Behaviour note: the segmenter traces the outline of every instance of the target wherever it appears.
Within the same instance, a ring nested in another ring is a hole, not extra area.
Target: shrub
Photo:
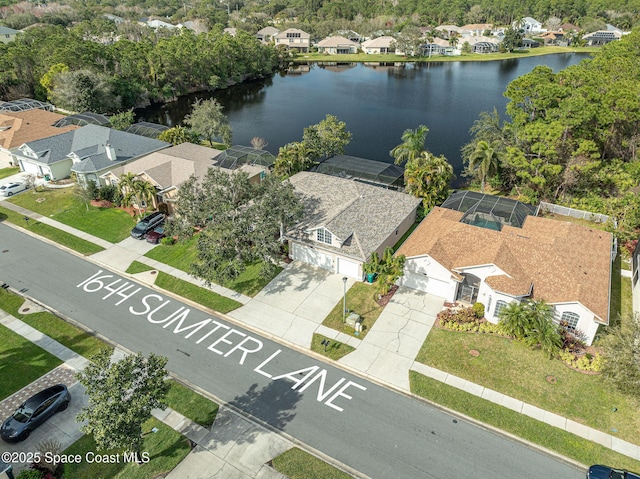
[[[164,202],[160,202],[157,207],[158,210],[166,215],[170,214],[169,213],[168,205]]]
[[[107,201],[114,203],[114,200],[119,193],[117,186],[113,185],[105,185],[98,189],[97,194],[97,199]]]
[[[25,469],[20,472],[16,477],[16,479],[42,479],[44,476],[44,472],[40,471],[36,469]]]
[[[485,308],[483,304],[481,303],[477,302],[473,304],[472,309],[473,312],[478,319],[484,318],[485,312]]]
[[[164,245],[171,245],[175,244],[175,240],[173,237],[169,236],[161,239],[161,244]]]

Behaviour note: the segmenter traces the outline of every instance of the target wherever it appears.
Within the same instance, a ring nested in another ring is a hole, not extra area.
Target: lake
[[[287,143],[301,140],[304,127],[317,123],[328,114],[333,114],[346,123],[353,136],[345,154],[391,163],[389,151],[398,144],[404,130],[423,124],[430,128],[425,147],[435,155],[444,155],[453,166],[457,176],[463,168],[459,149],[470,140],[469,129],[481,112],[496,109],[503,117],[507,100],[503,94],[509,82],[533,69],[536,65],[547,65],[556,72],[587,58],[586,54],[567,53],[489,62],[448,62],[389,65],[369,65],[360,63],[302,65],[264,80],[251,82],[213,93],[188,95],[166,105],[156,105],[137,111],[139,118],[170,126],[180,124],[195,99],[214,97],[223,104],[233,130],[233,144],[250,145],[251,137],[264,137],[268,143],[266,149],[277,155],[279,148]]]

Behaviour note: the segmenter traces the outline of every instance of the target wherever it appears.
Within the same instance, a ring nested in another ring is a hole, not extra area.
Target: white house
[[[363,279],[362,266],[375,250],[381,257],[386,247],[393,247],[415,221],[417,208],[422,200],[404,193],[350,179],[305,171],[295,174],[289,179],[297,194],[301,196],[304,206],[304,216],[302,221],[285,233],[285,237],[289,242],[289,254],[291,258],[359,280]]]
[[[361,45],[362,50],[366,54],[378,54],[395,53],[396,47],[396,41],[394,37],[388,36],[382,36],[376,38],[364,41]]]
[[[512,26],[515,28],[521,28],[525,34],[542,33],[546,31],[543,27],[542,23],[531,17],[525,17],[518,21],[514,21]]]
[[[318,52],[335,55],[338,54],[353,54],[357,53],[358,47],[357,43],[342,36],[333,36],[321,40],[318,44]]]
[[[396,253],[406,255],[405,271],[400,283],[406,286],[440,296],[451,302],[456,301],[468,304],[479,302],[484,305],[486,320],[497,324],[499,312],[509,303],[526,299],[543,300],[554,307],[557,320],[566,322],[570,331],[590,345],[600,324],[608,324],[611,271],[611,254],[613,238],[610,233],[571,223],[533,216],[535,212],[521,203],[503,198],[498,201],[489,196],[471,192],[458,192],[456,210],[436,206]]]

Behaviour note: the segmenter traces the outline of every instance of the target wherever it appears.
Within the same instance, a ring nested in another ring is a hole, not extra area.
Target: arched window
[[[494,314],[494,318],[498,318],[501,311],[507,306],[507,302],[506,302],[502,300],[498,300],[496,303]]]
[[[561,324],[566,324],[567,329],[571,331],[575,331],[580,318],[578,314],[568,311],[564,311],[561,316]]]

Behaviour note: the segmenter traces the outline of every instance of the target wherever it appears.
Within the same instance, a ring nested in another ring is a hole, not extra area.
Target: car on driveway
[[[615,469],[608,466],[600,465],[594,465],[589,468],[587,475],[587,479],[640,479],[640,475],[630,472],[618,469]]]
[[[18,182],[12,182],[4,185],[0,186],[0,195],[3,196],[12,196],[12,195],[23,191],[27,189],[28,187],[26,183]]]
[[[72,397],[64,384],[59,384],[42,390],[31,397],[18,407],[14,413],[1,424],[0,429],[0,436],[4,441],[11,442],[16,442],[26,440],[29,434],[54,414],[67,408]]]
[[[143,239],[146,235],[157,227],[163,225],[165,217],[164,213],[158,211],[148,215],[144,218],[140,220],[132,230],[130,235],[134,238],[139,239]]]
[[[153,244],[158,244],[165,236],[164,227],[162,226],[158,226],[152,231],[146,234],[146,241]]]

